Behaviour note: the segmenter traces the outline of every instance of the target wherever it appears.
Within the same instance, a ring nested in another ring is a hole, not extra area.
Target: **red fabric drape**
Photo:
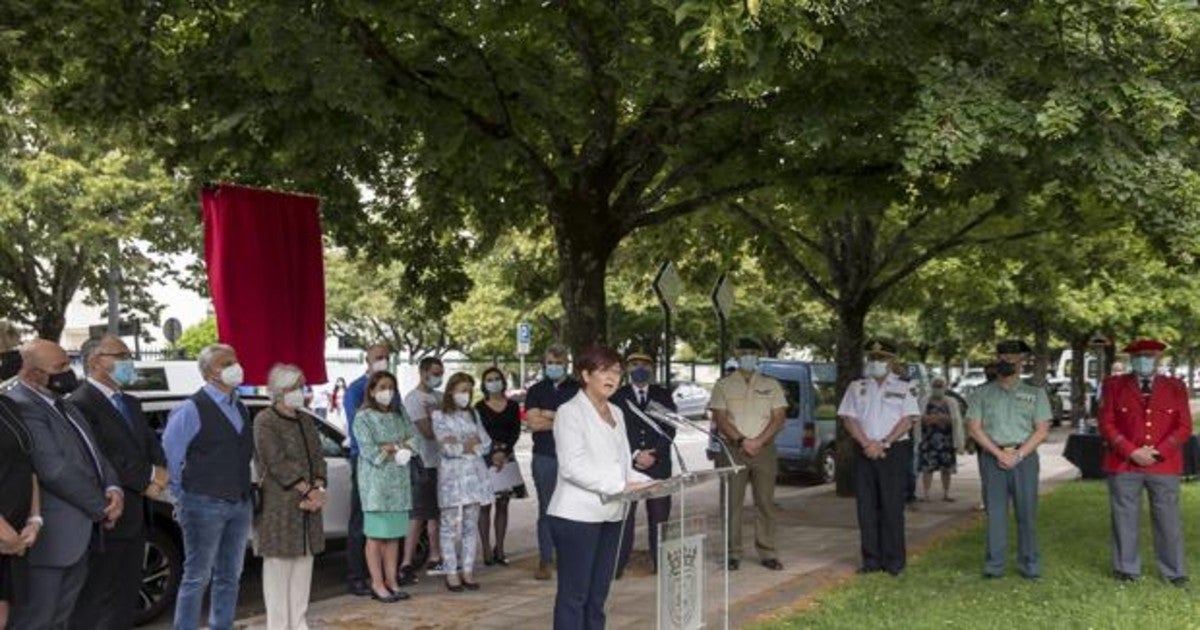
[[[270,368],[277,363],[291,363],[301,367],[309,384],[327,381],[324,356],[325,320],[323,253],[318,198],[229,185],[203,188],[201,195],[205,233],[205,259],[220,341],[235,347],[249,385],[264,385]]]

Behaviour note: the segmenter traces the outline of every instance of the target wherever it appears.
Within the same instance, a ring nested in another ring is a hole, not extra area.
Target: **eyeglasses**
[[[131,353],[125,352],[127,353],[96,353],[100,356],[113,357],[122,360],[128,360],[133,358]]]

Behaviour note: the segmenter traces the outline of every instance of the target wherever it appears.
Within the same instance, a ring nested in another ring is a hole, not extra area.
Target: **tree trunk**
[[[550,214],[556,241],[560,279],[559,295],[564,308],[565,322],[562,341],[576,353],[587,346],[607,342],[607,318],[605,281],[607,265],[620,240],[612,214],[605,208],[589,208],[575,195],[569,199],[552,201]]]
[[[1086,334],[1072,336],[1071,341],[1072,360],[1070,374],[1072,410],[1072,422],[1076,427],[1081,420],[1087,417],[1087,405],[1088,399],[1085,382],[1085,372],[1087,345],[1090,336]]]
[[[1039,315],[1032,320],[1034,335],[1034,365],[1031,377],[1033,383],[1044,386],[1047,380],[1047,374],[1049,369],[1050,355],[1049,345],[1050,341],[1050,331],[1043,316]]]
[[[31,323],[37,333],[38,337],[58,343],[65,327],[65,307],[60,309],[56,307],[52,307],[49,311],[38,314],[36,320]]]
[[[1196,353],[1195,348],[1189,345],[1186,353],[1187,369],[1186,379],[1189,395],[1190,396],[1192,391],[1195,389],[1194,377]]]
[[[861,377],[863,364],[863,350],[865,343],[865,323],[868,307],[859,305],[842,306],[837,309],[838,323],[836,354],[836,390],[839,403],[849,384],[854,380]],[[839,496],[848,497],[854,496],[853,460],[856,446],[840,417],[837,422],[836,437],[837,441],[836,452],[836,491]]]

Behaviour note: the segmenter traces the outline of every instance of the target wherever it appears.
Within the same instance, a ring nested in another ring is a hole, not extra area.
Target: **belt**
[[[1021,447],[1023,443],[1014,443],[1012,444],[996,445],[1000,448],[1004,450],[1013,449],[1017,449]]]

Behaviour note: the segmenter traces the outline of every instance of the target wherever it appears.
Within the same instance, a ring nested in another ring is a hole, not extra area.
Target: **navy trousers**
[[[548,516],[558,562],[557,589],[554,611],[554,630],[602,630],[606,624],[604,607],[615,571],[623,521],[597,523],[576,521]]]

